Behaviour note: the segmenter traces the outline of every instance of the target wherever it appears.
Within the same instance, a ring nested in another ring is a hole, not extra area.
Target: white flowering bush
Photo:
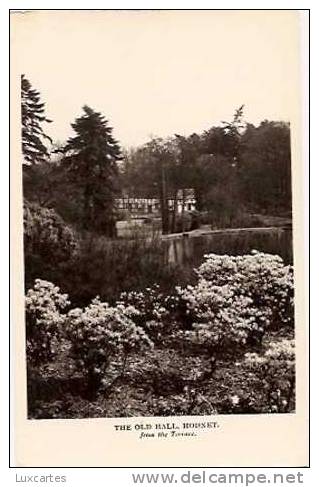
[[[181,322],[191,325],[184,333],[184,337],[191,342],[200,344],[212,353],[223,353],[227,350],[236,350],[236,347],[248,344],[261,344],[265,331],[273,328],[293,325],[293,278],[291,266],[285,266],[280,257],[253,251],[250,255],[240,256],[226,256],[211,254],[205,256],[205,261],[198,269],[198,283],[194,286],[188,286],[183,289],[177,286],[178,304]]]
[[[217,286],[229,285],[235,295],[244,295],[252,299],[254,306],[266,313],[270,317],[269,310],[271,310],[271,324],[280,326],[284,325],[293,326],[293,298],[294,294],[293,283],[293,267],[290,265],[285,265],[282,258],[277,255],[263,253],[253,250],[250,254],[246,255],[234,256],[210,254],[205,256],[205,261],[199,268],[197,272],[200,279],[203,279]]]
[[[50,282],[39,279],[36,279],[34,287],[28,290],[25,299],[26,333],[26,347],[28,363],[31,365],[39,365],[48,362],[53,359],[58,350],[58,340],[61,338],[65,321],[65,314],[62,313],[70,303],[66,294],[62,294],[59,288]]]
[[[268,348],[263,354],[251,353],[246,353],[244,363],[247,368],[258,376],[264,385],[264,388],[267,395],[267,406],[271,412],[286,412],[291,410],[291,406],[295,389],[295,343],[293,339],[284,339],[270,343]]]
[[[192,299],[197,297],[198,291],[201,295],[193,308],[194,304],[188,304],[188,310],[191,314],[195,314],[192,330],[185,331],[186,337],[190,340],[198,343],[213,353],[219,352],[224,353],[227,349],[232,348],[235,350],[236,345],[245,345],[252,332],[256,335],[263,333],[262,323],[267,321],[267,317],[262,314],[258,309],[253,306],[253,302],[249,297],[241,295],[236,297],[229,286],[215,287],[207,286],[207,283],[201,282],[199,286],[195,288],[192,294]],[[187,290],[187,292],[182,294],[183,299],[187,298],[189,292],[193,290]],[[206,288],[207,293],[202,293],[203,288]]]
[[[70,311],[67,316],[67,336],[71,343],[71,354],[74,359],[79,370],[86,374],[88,382],[88,393],[94,395],[103,384],[106,383],[105,377],[106,371],[109,366],[112,359],[117,358],[122,358],[124,367],[128,355],[139,351],[145,347],[147,348],[154,346],[151,341],[143,329],[135,324],[131,317],[137,314],[137,310],[131,306],[126,307],[120,304],[114,307],[102,302],[96,297],[89,306],[84,309],[77,308]]]
[[[154,286],[146,288],[142,291],[133,291],[121,293],[120,298],[116,305],[135,308],[131,315],[132,318],[137,325],[142,327],[150,338],[155,342],[160,342],[163,340],[163,336],[168,333],[173,325],[168,304],[169,297],[160,292],[159,287],[156,283]]]

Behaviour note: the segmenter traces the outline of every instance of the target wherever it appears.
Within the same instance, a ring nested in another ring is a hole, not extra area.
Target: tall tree
[[[108,126],[108,122],[101,113],[97,112],[87,106],[83,106],[84,115],[78,118],[71,125],[76,134],[74,137],[69,138],[63,150],[66,155],[63,162],[68,179],[80,190],[82,207],[82,225],[84,229],[101,233],[111,237],[115,236],[115,196],[118,190],[118,168],[117,161],[122,159],[120,147],[112,134],[113,128]]]
[[[39,92],[32,88],[30,81],[22,73],[21,78],[21,110],[22,132],[22,151],[24,159],[24,164],[31,165],[43,162],[47,160],[49,156],[48,150],[45,144],[45,141],[52,142],[50,137],[44,132],[41,124],[44,122],[50,123],[52,121],[45,117],[45,104],[41,101]]]
[[[162,222],[162,230],[164,234],[174,230],[176,219],[178,190],[184,187],[182,184],[182,169],[180,157],[179,143],[176,137],[170,137],[166,138],[153,138],[145,144],[135,149],[128,151],[125,156],[125,162],[123,166],[122,176],[123,188],[128,194],[141,197],[155,198],[159,199]],[[173,200],[173,207],[170,209],[169,200]]]
[[[229,154],[229,155],[234,157],[236,161],[240,148],[240,141],[242,132],[245,127],[243,120],[243,115],[244,105],[241,105],[237,110],[236,108],[233,118],[231,122],[223,122],[225,132],[228,137],[228,144],[230,149],[232,149]]]
[[[291,192],[291,160],[290,137],[290,128],[289,124],[282,122],[270,121],[264,120],[258,127],[248,124],[245,132],[242,137],[242,158],[241,177],[242,193],[248,205],[256,211],[270,212],[274,214],[287,212],[291,212],[292,197]]]
[[[187,137],[176,134],[176,138],[178,145],[179,149],[180,169],[180,177],[182,181],[182,187],[187,188],[191,188],[194,183],[194,179],[196,179],[196,162],[198,157],[203,153],[202,148],[202,139],[200,135],[194,133]]]

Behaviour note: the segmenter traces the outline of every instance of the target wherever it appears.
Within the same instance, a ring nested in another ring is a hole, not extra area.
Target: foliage
[[[219,126],[214,126],[200,134],[193,133],[189,137],[178,135],[164,139],[154,139],[140,147],[126,153],[121,175],[121,181],[126,193],[142,196],[160,197],[162,210],[162,219],[166,221],[164,234],[169,230],[174,233],[174,218],[169,226],[165,198],[174,198],[177,189],[192,188],[196,191],[196,210],[209,212],[212,224],[216,227],[230,227],[236,222],[237,212],[246,210],[250,213],[271,212],[277,214],[291,213],[291,183],[290,128],[288,123],[264,120],[259,126],[243,123],[243,105],[235,111],[233,119],[229,122],[224,122]]]
[[[54,201],[54,196],[56,192],[61,190],[61,183],[58,166],[53,162],[48,160],[37,164],[27,165],[23,165],[23,193],[24,197],[27,201],[35,203],[43,207],[51,206]]]
[[[205,261],[198,269],[199,282],[194,286],[188,285],[185,289],[177,288],[179,297],[178,308],[181,314],[181,320],[192,325],[192,329],[185,332],[185,339],[200,344],[212,354],[217,355],[230,350],[234,352],[240,345],[243,350],[246,344],[260,344],[267,329],[285,326],[293,327],[293,278],[291,266],[284,266],[283,261],[280,257],[254,251],[251,255],[239,256],[224,256],[212,254],[207,255]]]
[[[293,267],[290,265],[285,265],[282,258],[277,255],[263,253],[253,250],[250,255],[228,256],[224,256],[213,254],[208,254],[204,262],[198,269],[198,274],[200,278],[213,283],[218,286],[229,285],[233,291],[237,296],[246,296],[252,299],[253,305],[261,311],[267,316],[271,313],[271,324],[275,326],[281,323],[282,325],[293,326],[294,320],[293,297]]]
[[[29,203],[26,201],[24,205],[24,245],[26,274],[25,278],[27,287],[30,286],[36,277],[47,278],[56,277],[56,268],[61,268],[75,256],[78,248],[76,237],[74,232],[53,209],[42,207],[34,203]]]
[[[295,386],[295,344],[293,339],[283,339],[269,344],[268,348],[264,353],[260,355],[256,353],[246,353],[245,358],[245,364],[248,370],[253,370],[263,382],[267,394],[268,406],[271,412],[286,412],[290,410]]]
[[[152,340],[156,343],[161,343],[166,335],[171,331],[173,324],[168,305],[169,297],[160,292],[158,283],[152,287],[148,287],[141,291],[121,292],[119,304],[127,306],[132,306],[137,312],[132,314],[132,318],[137,324],[143,328]]]
[[[67,316],[67,323],[66,334],[71,343],[71,355],[75,360],[78,368],[86,375],[88,382],[88,393],[94,396],[102,384],[105,383],[104,379],[106,371],[110,364],[111,358],[122,356],[124,366],[128,354],[139,351],[145,347],[151,347],[153,344],[141,327],[137,327],[130,317],[138,312],[132,307],[127,307],[120,305],[112,307],[96,298],[90,305],[83,310],[79,308],[74,309],[69,312]]]
[[[291,163],[290,130],[289,124],[282,122],[269,121],[265,120],[257,128],[249,123],[242,137],[242,161],[240,175],[241,194],[247,206],[257,211],[278,213],[286,211],[291,212]]]
[[[57,353],[58,345],[63,333],[63,327],[65,323],[65,317],[62,313],[69,304],[68,297],[66,294],[61,294],[59,288],[51,283],[37,278],[33,288],[28,290],[25,300],[26,332],[26,347],[28,364],[35,366],[51,361]]]
[[[44,103],[41,102],[39,92],[32,88],[32,86],[28,79],[22,73],[21,78],[21,111],[22,133],[22,151],[24,159],[24,164],[32,164],[44,162],[48,159],[49,153],[44,141],[46,140],[52,142],[49,136],[45,134],[41,125],[44,122],[48,123],[52,122],[44,116]]]
[[[112,135],[112,128],[108,126],[107,120],[99,113],[87,106],[83,106],[84,115],[76,119],[72,126],[76,136],[69,138],[63,149],[65,155],[62,166],[66,173],[69,183],[80,190],[81,198],[79,202],[82,206],[82,223],[84,229],[93,231],[110,236],[115,236],[115,212],[114,199],[118,189],[118,168],[117,163],[121,158],[121,153],[119,145]]]
[[[238,225],[238,221],[240,217],[241,209],[237,198],[234,197],[234,192],[229,190],[229,179],[222,188],[219,184],[208,191],[205,197],[206,201],[205,206],[209,215],[209,221],[212,229],[229,228],[236,228]],[[245,227],[246,225],[246,220],[243,225],[239,225]]]

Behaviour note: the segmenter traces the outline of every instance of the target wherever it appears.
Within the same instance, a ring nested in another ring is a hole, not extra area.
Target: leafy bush
[[[229,350],[235,351],[240,345],[243,350],[245,344],[261,344],[262,337],[267,329],[285,326],[293,326],[293,279],[291,266],[284,266],[283,261],[280,257],[253,251],[251,255],[239,256],[225,256],[210,254],[206,256],[206,261],[199,267],[198,272],[199,279],[197,285],[184,288],[177,288],[179,299],[177,303],[181,322],[192,325],[184,334],[184,339],[202,345],[208,352],[216,355]]]
[[[206,260],[198,269],[198,275],[200,279],[204,279],[218,286],[229,285],[236,296],[246,296],[252,299],[253,305],[266,316],[270,316],[272,325],[284,325],[293,326],[294,320],[293,295],[294,297],[293,284],[293,267],[289,265],[284,265],[283,259],[277,255],[263,253],[253,250],[250,255],[236,256],[223,256],[211,254],[205,256]]]
[[[117,303],[126,306],[133,306],[137,313],[132,314],[132,318],[137,325],[141,326],[152,340],[158,344],[165,344],[165,337],[171,333],[175,324],[171,312],[171,307],[170,305],[172,298],[161,292],[159,285],[155,284],[154,286],[146,288],[144,291],[134,291],[121,293],[119,302]]]
[[[194,229],[197,228],[196,222],[195,221],[195,217],[190,213],[185,213],[182,215],[177,215],[175,221],[175,227],[172,232],[173,233],[177,233],[186,232]]]
[[[268,348],[265,353],[260,355],[256,353],[246,353],[245,358],[245,364],[249,370],[257,374],[265,386],[267,394],[267,406],[271,412],[287,412],[291,410],[295,386],[295,344],[293,339],[283,339],[280,341],[270,343]]]
[[[56,268],[64,265],[70,261],[75,255],[78,248],[76,237],[74,232],[54,210],[41,207],[35,203],[30,203],[26,202],[24,206],[24,250],[25,254],[26,286],[28,287],[33,284],[34,279],[40,277],[56,281]]]
[[[240,212],[240,204],[234,192],[231,187],[231,181],[223,187],[215,187],[207,194],[206,208],[208,209],[209,219],[213,229],[222,228],[233,227],[237,219]]]
[[[28,364],[36,366],[51,361],[57,353],[58,345],[58,341],[61,337],[63,332],[63,326],[65,322],[65,315],[61,313],[69,305],[68,296],[60,293],[60,289],[49,282],[37,279],[33,288],[28,290],[25,300],[26,332],[26,347]]]
[[[258,309],[252,306],[252,300],[244,296],[236,296],[233,292],[230,286],[212,286],[205,281],[201,281],[197,286],[188,288],[180,291],[182,300],[186,300],[186,313],[192,322],[192,329],[184,331],[184,339],[190,343],[199,345],[202,350],[207,352],[216,356],[224,353],[230,351],[234,353],[240,348],[244,348],[252,334],[256,336],[263,333],[262,323],[265,323],[267,319]]]
[[[132,321],[131,316],[138,312],[132,307],[126,307],[119,305],[112,307],[96,298],[90,305],[83,310],[78,308],[71,310],[67,316],[67,326],[66,328],[67,336],[71,343],[71,355],[75,360],[78,369],[86,375],[88,383],[88,394],[93,397],[100,387],[107,384],[105,377],[106,371],[113,357],[122,357],[123,361],[123,367],[121,373],[123,373],[127,356],[133,352],[137,352],[145,347],[152,347],[152,343],[142,328],[138,326]]]

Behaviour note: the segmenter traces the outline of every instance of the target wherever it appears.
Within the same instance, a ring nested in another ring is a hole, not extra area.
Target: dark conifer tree
[[[24,159],[24,164],[31,165],[43,162],[47,160],[49,156],[48,150],[45,144],[45,140],[52,142],[50,138],[43,130],[41,124],[44,122],[50,123],[52,121],[45,117],[45,104],[41,102],[39,92],[32,88],[31,84],[27,78],[22,73],[21,78],[21,110],[22,132],[22,151]]]
[[[84,115],[78,118],[71,125],[76,134],[74,137],[69,138],[64,149],[65,156],[64,163],[70,181],[80,190],[82,201],[82,225],[85,230],[95,231],[110,237],[115,236],[115,210],[114,199],[118,191],[118,168],[117,161],[122,160],[121,151],[118,143],[112,136],[113,128],[108,126],[108,122],[104,116],[88,107],[83,106]]]

